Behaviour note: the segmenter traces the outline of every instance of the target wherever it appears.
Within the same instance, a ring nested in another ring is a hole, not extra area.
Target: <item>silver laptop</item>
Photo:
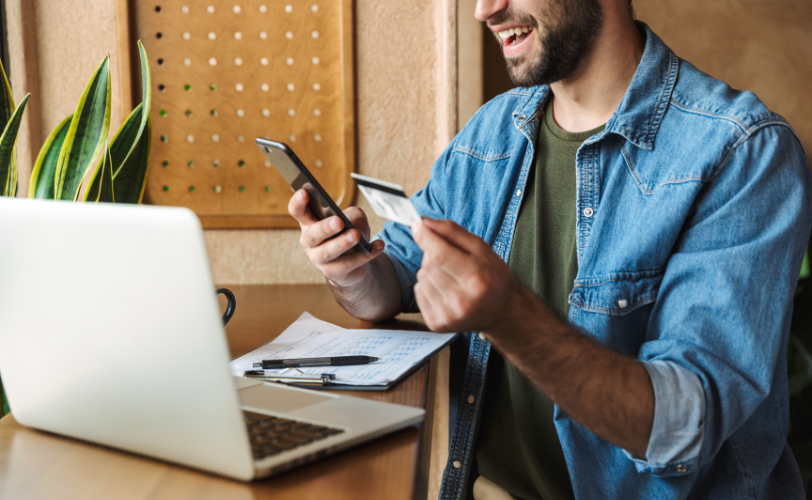
[[[231,377],[228,350],[200,224],[193,212],[180,208],[91,204],[0,198],[0,372],[15,419],[27,426],[120,449],[243,480],[271,475],[421,421],[425,412],[420,409]]]

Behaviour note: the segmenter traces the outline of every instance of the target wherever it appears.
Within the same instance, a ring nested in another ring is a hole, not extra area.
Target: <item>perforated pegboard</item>
[[[349,174],[354,168],[352,0],[152,0],[130,0],[131,40],[141,39],[150,57],[153,84],[151,165],[145,198],[148,203],[189,207],[199,215],[205,228],[233,228],[291,227],[297,224],[286,212],[291,189],[253,143],[257,136],[288,143],[342,208],[350,204],[353,185]]]

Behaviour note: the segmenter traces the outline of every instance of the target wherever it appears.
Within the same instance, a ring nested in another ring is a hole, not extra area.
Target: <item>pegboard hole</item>
[[[191,85],[189,84],[185,84],[184,87],[185,91],[190,92],[192,89]]]
[[[290,66],[292,66],[294,63],[294,59],[292,57],[288,57],[287,59],[286,57],[286,64]]]
[[[244,87],[242,83],[237,83],[235,86],[236,91],[238,92],[242,92],[244,89]]]
[[[260,60],[260,64],[263,66],[267,66],[269,63],[269,61],[267,57],[262,57]]]
[[[287,114],[292,117],[293,116],[295,116],[295,110],[291,108],[290,110],[289,108]]]
[[[169,166],[169,162],[165,160],[163,161],[162,162],[162,167],[167,168]]]
[[[213,134],[211,138],[214,143],[218,143],[220,140],[220,138],[218,134]]]
[[[293,7],[292,6],[288,4],[289,5],[285,5],[284,10],[287,13],[291,13],[293,9]]]
[[[195,187],[194,185],[190,185],[188,189],[189,192],[192,193],[195,191]]]
[[[213,191],[218,194],[221,193],[222,189],[220,185],[216,185],[213,187]]]
[[[218,168],[220,165],[220,161],[217,159],[216,158],[213,162],[213,166],[216,168]]]
[[[217,62],[216,58],[212,57],[210,57],[208,61],[211,66],[216,66]]]
[[[266,31],[260,31],[259,35],[260,39],[264,40],[267,39],[267,35],[268,36]]]
[[[311,5],[311,11],[315,13],[316,12],[318,12],[319,8],[320,7],[316,4],[312,4],[314,5]]]
[[[287,88],[288,91],[294,91],[295,89],[295,85],[293,83],[289,83],[286,88]]]
[[[263,83],[260,88],[264,92],[268,92],[269,90],[269,86],[267,83]]]
[[[216,117],[220,115],[216,109],[212,109],[210,112],[211,116],[214,117]]]
[[[239,160],[238,163],[238,167],[242,168],[246,165],[245,164],[244,160]]]
[[[240,185],[239,188],[239,190],[241,193],[246,191],[246,187],[244,185]]]
[[[190,168],[194,168],[194,162],[192,160],[188,160],[190,161],[187,161],[187,166]]]
[[[270,185],[265,185],[265,191],[269,193],[270,193],[272,188],[271,187]]]
[[[166,117],[167,115],[167,111],[165,109],[161,109],[159,113],[161,115],[159,116]]]
[[[267,8],[266,5],[262,4],[259,7],[259,12],[261,13],[265,13],[267,12]]]
[[[165,60],[161,58],[160,57],[157,61],[159,65],[164,65]]]
[[[163,34],[161,32],[157,32],[156,34],[156,38],[158,39],[162,39],[163,38]]]
[[[269,168],[273,165],[272,164],[269,160],[265,160],[264,162],[264,166],[267,168]]]
[[[317,57],[313,57],[311,60],[312,64],[317,65],[320,63],[320,59]]]
[[[322,113],[320,109],[319,108],[315,108],[313,112],[314,116],[321,116]]]
[[[181,12],[184,14],[188,14],[189,12],[189,10],[188,6],[184,5],[182,6],[181,7]]]
[[[323,163],[320,159],[316,159],[314,163],[316,167],[320,168],[323,167]]]
[[[235,40],[241,40],[243,35],[242,34],[240,31],[236,31],[233,36],[234,36]]]
[[[269,109],[266,108],[262,110],[262,115],[266,117],[269,117],[270,115],[271,114]]]
[[[314,91],[318,91],[321,90],[321,85],[318,83],[314,83],[312,88],[313,88]]]
[[[244,115],[244,110],[242,109],[237,109],[236,111],[236,115],[239,117],[243,117]]]
[[[168,192],[169,191],[169,187],[168,185],[164,185],[162,189],[163,189],[164,192]]]
[[[240,57],[236,57],[238,58],[235,58],[234,62],[236,66],[241,66],[243,62],[243,61]]]
[[[290,136],[289,134],[289,139],[291,142],[295,142],[296,140],[296,136],[292,134]]]
[[[208,33],[208,38],[211,40],[215,40],[217,36],[216,33],[212,31]]]
[[[319,38],[319,32],[315,30],[311,32],[311,36],[314,40],[315,39]]]
[[[288,39],[292,39],[293,37],[293,32],[289,31],[288,30],[285,34],[285,37]]]
[[[158,90],[162,92],[164,92],[166,89],[165,85],[161,84],[158,85]]]
[[[190,40],[191,38],[191,34],[188,32],[183,32],[182,35],[183,39],[186,40]]]
[[[215,11],[215,7],[212,5],[208,5],[206,9],[209,14],[213,14]]]
[[[232,9],[235,14],[239,14],[241,11],[241,7],[238,5],[234,5]]]
[[[183,63],[187,67],[191,65],[191,59],[187,57],[188,58],[184,58]]]
[[[168,136],[164,135],[161,136],[161,141],[165,143],[169,142],[168,141]]]
[[[320,142],[322,140],[322,136],[319,134],[315,134],[314,137],[314,139],[316,142]]]
[[[245,139],[244,135],[241,134],[237,136],[237,138],[238,142],[242,142],[241,143],[245,141]]]
[[[209,87],[211,91],[216,92],[217,90],[217,86],[215,84],[211,84]]]
[[[192,143],[194,142],[194,136],[192,134],[188,134],[186,138],[187,142]]]
[[[193,112],[191,110],[187,109],[185,112],[185,114],[187,117],[191,117],[193,116]]]

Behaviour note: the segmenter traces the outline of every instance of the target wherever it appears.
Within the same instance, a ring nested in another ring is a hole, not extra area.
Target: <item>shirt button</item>
[[[518,189],[516,193],[517,198],[518,197],[521,196],[522,190],[520,189]]]
[[[479,333],[478,335],[481,340],[485,340],[486,338],[484,333]]]
[[[686,465],[682,464],[678,464],[676,467],[676,470],[681,473],[684,473],[688,471],[688,467]]]
[[[627,307],[628,303],[629,302],[625,299],[622,299],[617,302],[618,306],[622,309]]]
[[[592,208],[588,207],[583,210],[583,215],[586,217],[592,217],[592,216],[594,212]]]
[[[519,121],[523,122],[524,121],[526,120],[526,116],[524,115],[522,115],[518,117]]]
[[[453,464],[454,467],[458,469],[461,468],[462,464],[460,461],[454,461]]]
[[[473,404],[475,401],[475,399],[474,395],[470,395],[467,397],[467,401],[469,404]]]

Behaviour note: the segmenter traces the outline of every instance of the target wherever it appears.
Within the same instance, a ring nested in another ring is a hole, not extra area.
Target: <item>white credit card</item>
[[[350,173],[361,191],[370,204],[377,215],[410,226],[422,220],[420,216],[401,186],[362,175]]]

